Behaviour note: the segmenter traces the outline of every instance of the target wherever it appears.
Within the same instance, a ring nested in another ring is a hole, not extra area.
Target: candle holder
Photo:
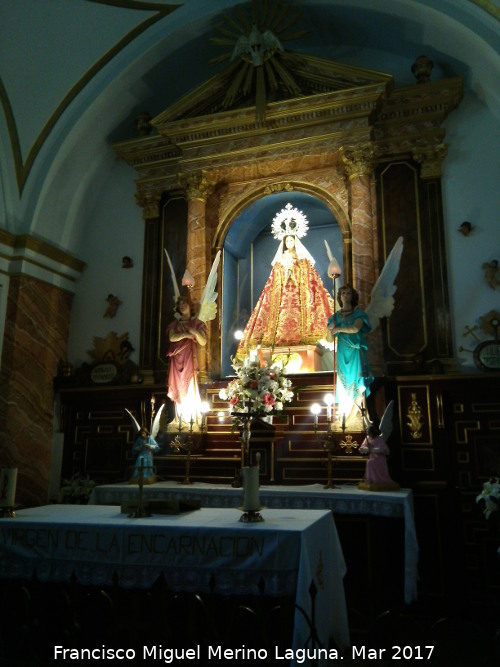
[[[333,424],[331,408],[327,412],[328,428],[323,438],[321,443],[327,454],[327,482],[324,488],[329,489],[340,488],[333,482],[333,464],[336,453],[341,449],[345,436],[345,420],[342,418],[341,429],[341,437],[333,428]]]
[[[8,506],[10,507],[1,507],[0,510],[0,518],[15,518],[16,516],[15,508],[12,506],[13,507]]]
[[[260,456],[257,452],[255,466],[247,466],[242,468],[243,486],[243,505],[242,509],[243,513],[239,521],[247,523],[260,522],[264,520],[260,514],[259,483],[259,476]]]
[[[252,523],[263,522],[264,519],[258,510],[248,510],[243,513],[238,521],[245,523]]]
[[[185,457],[185,472],[184,479],[180,483],[184,485],[188,485],[192,484],[190,477],[191,456],[192,452],[195,448],[195,443],[192,436],[193,432],[193,419],[190,420],[190,428],[188,434],[181,434],[181,423],[179,426],[179,431],[178,433],[172,442],[171,445],[176,452],[184,453]]]
[[[15,498],[18,468],[2,468],[0,471],[0,518],[16,518],[15,507]]]
[[[327,489],[340,488],[333,482],[333,463],[334,455],[338,449],[338,443],[336,437],[330,427],[322,444],[327,453],[327,482],[324,488]]]
[[[144,472],[144,466],[142,460],[138,472],[138,503],[136,508],[129,514],[129,518],[142,518],[151,516],[151,511],[144,509],[143,498]]]

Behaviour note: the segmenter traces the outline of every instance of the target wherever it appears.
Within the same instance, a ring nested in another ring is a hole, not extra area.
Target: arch
[[[313,216],[307,209],[313,200],[322,204],[320,212],[330,214],[335,227],[333,248],[342,249],[343,263],[346,269],[351,260],[351,223],[344,203],[347,199],[344,194],[342,202],[332,191],[335,187],[333,180],[330,188],[295,178],[263,184],[247,183],[237,194],[232,193],[231,201],[222,206],[219,222],[212,241],[213,247],[227,250],[223,267],[221,290],[224,307],[221,318],[218,354],[220,358],[221,376],[230,373],[230,357],[236,350],[232,335],[237,328],[243,328],[268,277],[269,268],[276,249],[269,254],[271,244],[264,240],[257,240],[266,229],[260,221],[253,229],[246,225],[253,213],[248,210],[253,204],[273,195],[282,195],[280,208],[274,210],[273,215],[285,204],[289,195],[292,204],[305,212],[310,222],[309,236],[312,244],[306,244],[307,248],[318,261],[317,267],[327,290],[328,280],[326,273],[328,262],[323,242],[324,237],[319,231],[329,224],[328,216],[312,224]],[[229,238],[232,227],[238,220],[242,223],[232,239]],[[302,206],[296,199],[304,194],[309,201]],[[263,204],[262,210],[265,214],[267,228],[269,209]],[[243,248],[251,253],[245,256],[238,251]],[[245,238],[245,228],[252,240]],[[269,242],[276,243],[273,238],[268,238]],[[331,246],[332,239],[326,235]],[[247,285],[242,288],[242,279]],[[249,217],[245,221],[245,210]],[[258,245],[253,248],[254,239]],[[334,170],[329,170],[333,176]]]
[[[345,206],[340,203],[339,199],[326,188],[313,183],[291,178],[278,181],[271,184],[267,183],[258,185],[250,184],[244,194],[236,199],[221,217],[213,236],[212,243],[212,248],[222,248],[226,237],[232,224],[249,205],[267,195],[285,191],[300,192],[314,196],[324,203],[334,216],[340,228],[344,243],[350,244],[352,239],[352,228],[351,221]]]

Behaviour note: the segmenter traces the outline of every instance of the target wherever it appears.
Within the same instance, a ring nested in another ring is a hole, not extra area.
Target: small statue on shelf
[[[143,483],[152,483],[156,482],[156,477],[153,464],[153,453],[159,452],[159,446],[154,438],[150,435],[148,430],[144,427],[142,427],[132,449],[133,453],[137,455],[130,483],[139,482],[140,470],[142,468]]]
[[[153,395],[151,398],[151,434],[145,426],[140,426],[131,412],[126,407],[125,410],[130,418],[134,427],[136,435],[136,439],[132,448],[133,454],[137,455],[132,475],[130,479],[130,483],[141,483],[151,484],[157,482],[153,461],[153,454],[158,452],[160,448],[155,439],[160,429],[160,420],[165,404],[162,404],[155,416],[155,399]]]
[[[387,458],[390,454],[390,450],[386,442],[392,430],[392,423],[393,401],[388,404],[380,423],[380,428],[370,423],[367,428],[367,434],[358,451],[362,454],[368,454],[368,459],[366,463],[364,480],[358,483],[358,488],[371,491],[392,491],[399,490],[400,486],[390,476],[387,464]]]

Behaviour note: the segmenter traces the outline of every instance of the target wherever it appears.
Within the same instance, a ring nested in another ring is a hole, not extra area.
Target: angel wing
[[[171,274],[172,282],[174,293],[174,298],[175,302],[176,302],[180,295],[180,290],[177,281],[174,269],[170,258],[166,249],[164,247],[164,250],[170,270]]]
[[[393,416],[394,402],[392,399],[388,404],[385,410],[380,422],[379,429],[381,433],[381,436],[386,442],[392,432],[393,428]]]
[[[395,280],[399,271],[400,262],[403,249],[403,237],[399,237],[391,251],[377,280],[372,290],[369,303],[365,311],[369,318],[372,327],[372,331],[377,328],[380,319],[391,315],[394,307],[394,300],[393,296],[396,290]]]
[[[141,428],[139,424],[131,412],[126,408],[125,409],[125,410],[129,416],[132,421],[134,427],[136,432],[136,435],[139,434]]]
[[[387,441],[393,430],[393,416],[394,402],[392,399],[387,405],[379,424],[379,430],[383,439]],[[361,407],[357,402],[354,403],[361,413],[366,431],[369,427],[374,425],[372,421],[367,417],[366,410]]]
[[[217,300],[217,293],[215,290],[217,279],[217,271],[220,260],[221,251],[219,250],[214,260],[201,299],[197,318],[203,322],[207,322],[214,319],[216,317],[217,309],[216,298]]]
[[[159,409],[153,421],[151,431],[151,436],[155,439],[158,433],[160,425],[160,420],[162,412],[165,406],[164,402]]]

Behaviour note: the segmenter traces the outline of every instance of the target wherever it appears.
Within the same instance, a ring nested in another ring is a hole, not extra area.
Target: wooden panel
[[[441,184],[439,179],[424,179],[420,177],[418,165],[408,160],[399,160],[379,167],[377,177],[381,258],[385,257],[398,237],[402,235],[404,239],[404,249],[401,261],[401,267],[396,281],[398,297],[391,318],[383,324],[384,338],[384,358],[391,373],[402,373],[415,362],[416,357],[423,361],[455,369],[451,339],[446,260],[442,214]]]

